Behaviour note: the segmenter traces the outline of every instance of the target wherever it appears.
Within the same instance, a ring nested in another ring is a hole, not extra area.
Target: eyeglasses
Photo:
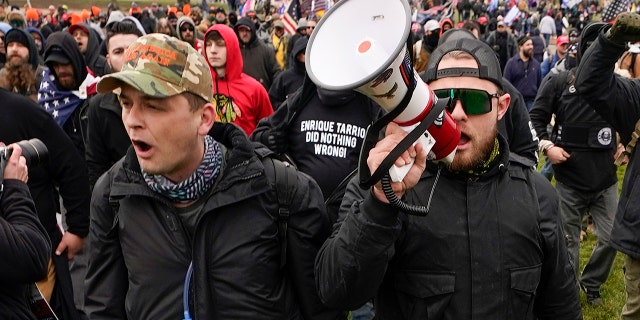
[[[486,91],[477,89],[440,89],[438,90],[434,90],[434,94],[439,98],[449,98],[452,100],[447,107],[447,112],[448,110],[451,114],[455,108],[455,99],[461,102],[463,109],[467,115],[480,115],[488,113],[492,110],[492,103],[491,99],[500,97],[499,93],[490,94]]]
[[[315,26],[308,26],[307,29],[311,29],[311,30],[315,29]]]
[[[181,27],[180,30],[182,32],[190,31],[192,32],[194,31],[194,27]]]

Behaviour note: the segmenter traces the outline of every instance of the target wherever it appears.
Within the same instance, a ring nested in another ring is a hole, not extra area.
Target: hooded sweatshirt
[[[193,34],[194,32],[194,40],[190,42],[189,42],[193,48],[200,53],[202,53],[202,50],[204,46],[203,41],[198,39],[198,28],[196,28],[196,26],[194,22],[190,17],[186,16],[181,16],[178,20],[176,24],[176,37],[181,40],[185,41],[187,40],[182,39],[182,36],[180,31],[180,27],[186,23],[186,24],[190,24],[194,29]]]
[[[272,47],[258,40],[254,23],[248,17],[242,17],[234,27],[234,31],[238,34],[238,27],[242,25],[250,28],[251,32],[251,37],[248,43],[240,43],[240,49],[244,63],[243,72],[259,81],[265,88],[268,91],[277,75],[281,72],[280,66],[275,57],[275,53]]]
[[[214,104],[216,107],[217,114],[216,121],[229,122],[234,123],[243,129],[249,136],[256,127],[259,120],[272,114],[273,110],[267,93],[263,86],[255,79],[242,72],[243,68],[243,60],[240,51],[239,41],[234,32],[230,27],[220,24],[216,24],[209,28],[205,35],[205,40],[210,32],[217,31],[226,42],[227,57],[225,73],[225,77],[220,77],[207,60],[210,67],[213,81]],[[207,50],[204,50],[204,55],[207,59]]]
[[[296,58],[298,54],[305,52],[308,42],[306,36],[298,39],[294,45],[289,64],[294,67],[284,71],[278,75],[268,92],[270,97],[272,106],[276,109],[281,105],[288,96],[302,86],[306,72],[305,63],[297,60]]]
[[[86,23],[79,23],[79,24],[71,26],[69,30],[70,35],[75,28],[80,28],[88,34],[88,38],[87,49],[85,53],[84,52],[84,57],[86,64],[93,73],[97,76],[102,76],[110,73],[110,69],[105,57],[100,54],[100,37],[98,33]]]
[[[75,40],[70,33],[63,31],[52,33],[48,40],[44,56],[45,62],[52,53],[62,53],[69,59],[74,71],[75,84],[73,88],[68,89],[62,88],[55,73],[54,65],[51,63],[47,63],[48,68],[45,72],[39,90],[38,104],[50,113],[71,139],[83,156],[84,154],[84,141],[82,136],[83,130],[80,120],[80,115],[81,107],[87,98],[96,93],[96,85],[99,78],[95,78],[89,71],[82,55]]]
[[[46,45],[46,39],[40,29],[33,27],[28,27],[26,31],[33,35],[35,33],[39,35],[42,43],[42,45],[38,52],[39,55],[43,55]]]

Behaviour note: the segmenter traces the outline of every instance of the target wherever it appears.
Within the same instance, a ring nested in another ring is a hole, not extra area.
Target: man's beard
[[[452,163],[448,167],[449,170],[455,172],[467,172],[476,168],[484,162],[493,148],[497,134],[497,124],[494,124],[492,130],[489,131],[494,133],[490,134],[483,138],[478,136],[478,134],[469,137],[470,141],[474,143],[473,147],[466,150],[464,155],[460,154],[456,154]]]
[[[75,78],[73,74],[69,74],[63,73],[65,74],[60,74],[55,76],[56,80],[59,85],[59,89],[69,91],[77,89],[76,84]]]
[[[523,50],[523,53],[524,57],[529,58],[531,58],[533,53],[533,50]]]
[[[36,77],[35,72],[30,64],[23,61],[24,60],[20,57],[22,59],[11,59],[7,61],[4,67],[5,69],[5,78],[6,88],[12,91],[24,94],[28,92],[34,93],[36,89],[35,87]]]
[[[28,64],[28,60],[18,55],[10,55],[12,56],[7,56],[6,61],[6,65],[16,67],[24,64]]]

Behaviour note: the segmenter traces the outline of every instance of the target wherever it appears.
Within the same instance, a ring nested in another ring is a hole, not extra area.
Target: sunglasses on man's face
[[[501,96],[496,93],[490,95],[487,91],[476,89],[440,89],[438,90],[434,90],[434,94],[439,98],[450,98],[451,100],[446,109],[451,113],[454,111],[456,103],[454,102],[457,100],[461,102],[463,109],[467,115],[480,115],[488,113],[492,110],[492,98],[498,98]]]
[[[180,30],[182,32],[190,31],[192,32],[194,31],[194,27],[181,27]]]

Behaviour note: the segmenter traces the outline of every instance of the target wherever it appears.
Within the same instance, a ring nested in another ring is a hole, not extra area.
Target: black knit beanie
[[[14,42],[18,42],[25,46],[27,48],[31,47],[27,38],[27,34],[20,32],[17,30],[9,30],[5,36],[5,48],[9,43]]]

